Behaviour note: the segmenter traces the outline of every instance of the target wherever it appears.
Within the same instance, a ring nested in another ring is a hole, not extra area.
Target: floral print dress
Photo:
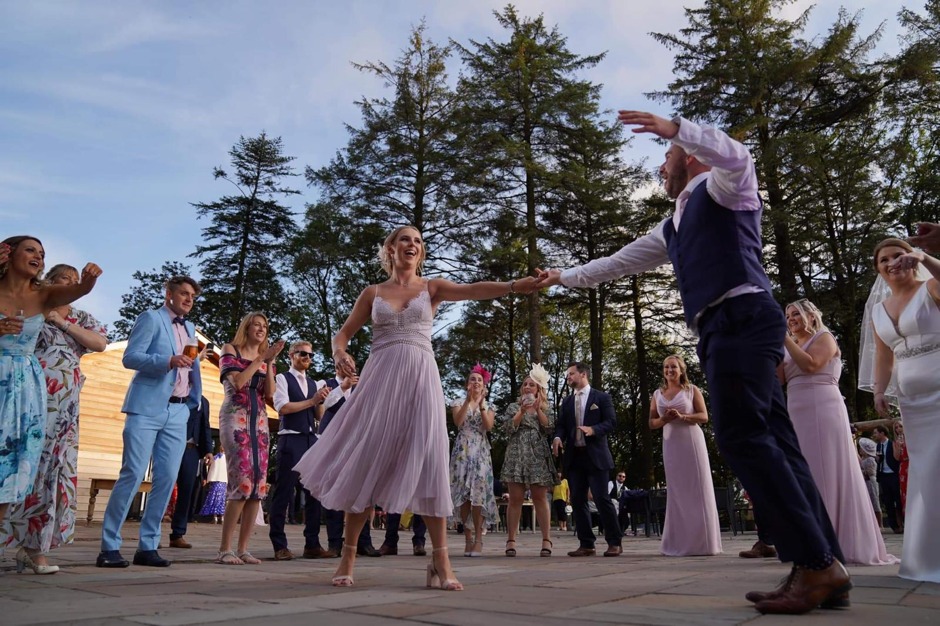
[[[63,544],[73,543],[77,505],[77,473],[79,410],[80,393],[85,380],[80,368],[80,358],[89,351],[70,335],[51,323],[43,323],[36,345],[36,352],[45,377],[48,416],[43,448],[32,492],[25,501],[14,506],[3,528],[6,545],[14,544],[45,553]],[[107,329],[87,312],[72,308],[64,317],[65,321],[106,337]]]
[[[512,418],[519,409],[519,403],[513,403],[507,409],[505,417],[505,427],[509,437],[500,479],[504,484],[513,483],[553,487],[558,481],[555,467],[548,441],[548,434],[554,430],[554,415],[548,412],[548,428],[542,428],[534,411],[524,414],[518,426],[514,427]]]
[[[17,335],[0,335],[0,503],[22,502],[32,490],[43,446],[47,423],[46,398],[42,368],[34,353],[36,342],[43,323],[43,316],[38,314],[25,319],[22,331]]]
[[[220,358],[221,379],[225,394],[219,417],[220,437],[226,461],[228,482],[227,499],[232,500],[264,499],[268,491],[267,477],[270,438],[264,398],[267,365],[263,364],[246,385],[237,390],[227,374],[242,372],[250,366],[251,360],[243,359],[236,349],[236,355],[224,354]]]
[[[470,502],[472,506],[481,506],[485,523],[489,524],[498,522],[498,514],[494,491],[494,481],[490,443],[483,429],[482,414],[478,407],[468,411],[456,437],[450,459],[450,490],[455,509],[454,516],[460,518],[460,506],[465,502]],[[455,411],[463,402],[459,401],[453,407]]]

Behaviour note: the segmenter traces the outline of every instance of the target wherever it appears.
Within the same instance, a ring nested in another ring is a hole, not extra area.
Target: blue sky
[[[349,1],[220,1],[193,2],[0,0],[0,238],[27,233],[43,239],[48,264],[98,262],[106,271],[95,290],[78,304],[109,324],[117,319],[121,295],[129,290],[133,271],[153,269],[168,260],[193,261],[185,258],[199,242],[202,227],[189,202],[211,201],[230,191],[225,182],[212,180],[213,166],[228,167],[228,151],[240,135],[253,136],[263,130],[284,140],[286,154],[296,157],[296,171],[324,165],[347,142],[343,123],[359,125],[355,99],[385,94],[381,82],[354,69],[349,62],[394,61],[406,45],[411,28],[425,18],[430,38],[437,42],[505,37],[491,13],[505,6],[503,1],[450,2],[425,0]],[[634,0],[515,1],[521,15],[542,15],[568,37],[569,48],[577,54],[609,53],[587,77],[602,84],[605,108],[636,108],[669,114],[642,96],[669,83],[672,55],[647,34],[651,32],[674,32],[685,25],[681,7],[701,4],[690,0]],[[871,0],[821,1],[813,11],[809,33],[824,31],[842,5],[852,12],[862,10],[866,33],[887,22],[879,53],[897,50],[896,3]],[[658,166],[661,148],[641,137],[631,145],[627,157]],[[298,214],[316,194],[298,177],[295,186],[305,192],[291,201]],[[814,3],[798,0],[785,10],[794,16]]]

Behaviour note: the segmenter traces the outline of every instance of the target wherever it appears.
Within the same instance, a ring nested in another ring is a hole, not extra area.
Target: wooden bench
[[[91,478],[89,493],[89,498],[86,521],[89,526],[91,525],[93,518],[97,496],[100,490],[113,490],[117,479],[97,478]],[[148,481],[142,481],[138,489],[138,493],[149,493],[152,487],[152,483]]]

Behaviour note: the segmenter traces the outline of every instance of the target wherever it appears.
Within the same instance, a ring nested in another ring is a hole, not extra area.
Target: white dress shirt
[[[700,126],[685,119],[679,119],[679,133],[671,141],[712,170],[694,176],[676,199],[676,210],[671,218],[677,233],[688,198],[697,187],[704,182],[708,193],[720,205],[731,210],[752,211],[760,209],[761,204],[758,192],[758,181],[752,157],[747,148],[718,129]],[[663,232],[665,220],[652,229],[649,233],[638,238],[610,256],[593,260],[584,265],[564,270],[559,278],[565,287],[589,288],[614,279],[647,271],[670,262]],[[733,288],[707,306],[713,306],[729,297],[763,291],[760,287],[747,283]],[[698,318],[702,312],[698,312],[693,323],[693,329]]]
[[[307,396],[309,378],[304,373],[292,367],[285,373],[279,373],[276,377],[276,387],[274,397],[274,407],[280,413],[282,407],[290,402],[287,382],[285,376],[289,375],[293,375],[296,379],[301,390],[305,397]],[[298,431],[287,429],[282,429],[278,431],[278,435],[289,434],[299,434]],[[319,380],[315,382],[317,391],[326,385],[325,381]]]

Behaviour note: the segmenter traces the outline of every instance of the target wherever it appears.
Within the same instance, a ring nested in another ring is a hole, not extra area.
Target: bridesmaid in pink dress
[[[822,323],[822,315],[816,306],[806,299],[786,305],[788,334],[785,340],[785,356],[777,372],[786,385],[788,409],[802,451],[827,510],[847,562],[866,565],[884,565],[897,563],[898,559],[887,552],[862,474],[859,469],[847,411],[838,383],[842,369],[841,354],[835,339]]]
[[[722,552],[718,514],[704,434],[700,426],[709,419],[701,391],[689,382],[684,361],[678,354],[665,358],[663,365],[663,384],[653,395],[649,420],[650,429],[663,429],[663,455],[668,492],[666,515],[660,551],[667,556],[715,555]]]

